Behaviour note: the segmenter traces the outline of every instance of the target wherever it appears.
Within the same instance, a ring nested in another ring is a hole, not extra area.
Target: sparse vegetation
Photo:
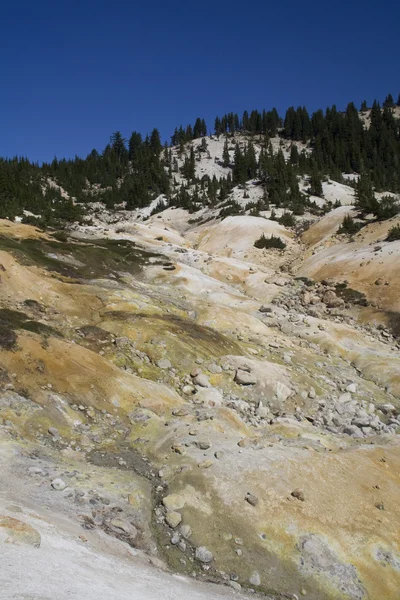
[[[400,225],[398,224],[389,229],[388,236],[387,235],[386,241],[393,242],[391,241],[396,241],[400,240]]]
[[[361,229],[362,225],[361,223],[355,222],[353,218],[349,215],[346,215],[344,218],[342,223],[338,230],[339,235],[340,234],[347,234],[352,235],[356,233]]]
[[[296,223],[296,221],[292,213],[286,212],[284,212],[280,218],[279,221],[280,224],[286,227],[294,227]]]
[[[254,243],[254,247],[261,249],[267,249],[276,248],[282,250],[286,248],[286,245],[279,236],[272,235],[268,239],[263,233],[260,238],[257,239]]]

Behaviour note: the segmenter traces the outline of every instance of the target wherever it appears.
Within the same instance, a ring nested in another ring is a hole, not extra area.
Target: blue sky
[[[310,111],[333,104],[342,110],[350,99],[358,104],[363,100],[383,99],[390,91],[396,99],[400,89],[398,46],[400,7],[397,1],[339,0],[335,2],[286,0],[271,2],[264,0],[219,0],[198,2],[178,0],[54,1],[45,0],[13,2],[3,0],[0,15],[1,82],[0,91],[0,156],[24,155],[33,160],[50,160],[55,156],[85,156],[92,148],[103,149],[113,131],[120,130],[127,138],[134,129],[145,133],[158,126],[163,140],[169,138],[176,125],[191,123],[200,115],[211,128],[217,114],[275,107],[283,114],[288,106],[306,105]]]

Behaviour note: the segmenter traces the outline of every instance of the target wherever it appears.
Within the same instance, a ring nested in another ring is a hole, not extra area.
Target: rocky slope
[[[300,238],[271,220],[242,215],[217,221],[211,212],[197,222],[182,209],[168,209],[143,221],[143,214],[97,215],[90,226],[75,227],[68,240],[62,242],[29,226],[0,222],[1,305],[0,320],[1,411],[0,534],[2,544],[0,597],[79,598],[206,598],[256,593],[275,599],[304,597],[313,600],[396,600],[400,586],[400,450],[400,362],[398,334],[399,242],[385,242],[382,226],[370,225],[350,241],[336,233],[346,207],[329,214]],[[257,250],[253,245],[261,232],[278,234],[287,241],[287,250]],[[229,588],[200,586],[195,580],[225,584]],[[155,570],[162,568],[182,575],[178,577]],[[34,563],[36,572],[33,578],[28,566]]]

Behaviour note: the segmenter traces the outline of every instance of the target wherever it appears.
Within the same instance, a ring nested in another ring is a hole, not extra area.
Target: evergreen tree
[[[296,144],[292,144],[291,146],[290,157],[290,163],[293,165],[297,165],[299,162],[299,156],[298,149]]]
[[[375,214],[379,207],[378,201],[377,201],[373,191],[372,183],[370,177],[366,173],[362,173],[357,181],[355,198],[356,198],[355,206],[359,209],[361,215],[365,216],[369,214]]]
[[[142,145],[142,137],[140,133],[134,131],[131,136],[129,140],[129,159],[132,161],[136,161]]]
[[[200,118],[197,118],[193,129],[193,135],[195,139],[201,137],[202,135],[202,122]]]
[[[315,169],[313,169],[310,179],[310,186],[309,193],[312,195],[321,197],[323,196],[323,192],[322,181],[320,173]]]
[[[224,167],[228,167],[230,163],[230,157],[227,138],[225,138],[224,146],[223,151],[222,158]]]
[[[152,131],[150,138],[150,145],[151,149],[156,157],[159,157],[160,154],[162,149],[162,146],[158,129],[154,128]]]
[[[126,140],[123,137],[121,133],[118,131],[111,135],[110,139],[110,143],[112,150],[120,163],[124,161],[125,158],[127,158]]]
[[[395,106],[393,98],[391,94],[388,94],[384,102],[383,106],[385,107],[392,108]]]

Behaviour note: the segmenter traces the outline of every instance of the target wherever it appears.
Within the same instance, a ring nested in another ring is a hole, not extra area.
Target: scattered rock
[[[235,382],[241,385],[254,385],[257,383],[257,379],[254,374],[251,373],[240,369],[239,368],[236,372],[235,377]]]
[[[192,534],[192,530],[190,526],[186,524],[182,524],[184,525],[181,525],[180,530],[181,535],[186,539],[189,539]]]
[[[264,305],[261,305],[260,309],[259,307],[259,312],[264,313],[270,313],[272,312],[272,308],[268,306]]]
[[[254,495],[250,493],[247,493],[245,499],[250,505],[254,506],[254,507],[258,505],[259,501],[259,499]]]
[[[181,523],[182,519],[182,517],[180,513],[176,511],[168,511],[166,515],[165,519],[167,523],[171,528],[175,528]]]
[[[193,399],[194,402],[198,403],[212,407],[220,407],[223,403],[223,397],[220,391],[214,388],[208,387],[210,388],[203,388],[199,389]]]
[[[164,370],[169,369],[173,366],[172,365],[170,361],[168,359],[164,358],[157,361],[156,364],[157,367]]]
[[[202,450],[206,450],[210,448],[211,448],[211,443],[210,441],[202,440],[203,441],[198,441],[197,444],[198,448]]]
[[[303,491],[297,488],[291,492],[291,496],[303,502],[305,501],[305,496]]]
[[[351,383],[346,387],[346,391],[350,393],[356,393],[357,389],[357,385],[355,383]]]
[[[67,484],[60,478],[56,478],[51,482],[51,486],[54,490],[58,491],[62,491],[66,489],[67,488]]]
[[[345,303],[343,299],[339,298],[336,294],[336,293],[331,290],[327,290],[324,294],[322,299],[324,303],[329,307],[327,308],[336,308],[344,306]]]
[[[196,547],[195,555],[196,559],[204,563],[210,563],[213,559],[213,555],[205,546],[201,546],[197,548]]]
[[[179,510],[183,508],[185,504],[185,501],[183,497],[178,494],[171,494],[169,495],[164,497],[162,501],[164,506],[169,510],[173,511],[175,510]]]
[[[257,571],[253,571],[253,572],[249,579],[249,583],[257,587],[261,585],[261,580],[260,575]]]
[[[206,388],[210,387],[211,385],[209,381],[207,376],[204,374],[200,373],[200,374],[193,378],[193,382],[197,385],[201,387]]]

